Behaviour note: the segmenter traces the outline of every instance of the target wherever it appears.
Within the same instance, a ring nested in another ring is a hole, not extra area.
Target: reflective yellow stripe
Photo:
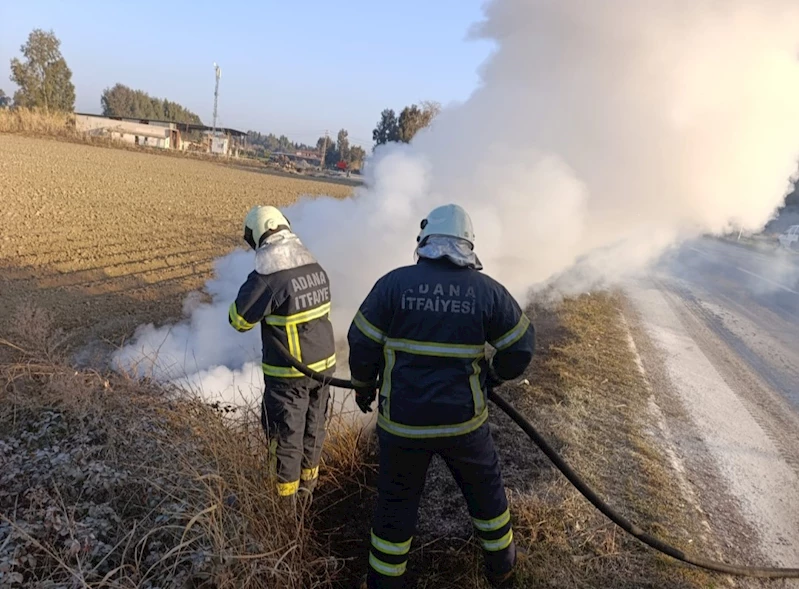
[[[405,573],[407,565],[407,561],[398,565],[393,565],[382,561],[377,558],[370,552],[369,561],[370,566],[377,572],[383,575],[388,576],[397,577],[402,575]]]
[[[298,491],[299,485],[299,480],[291,482],[283,483],[277,483],[277,492],[279,496],[289,496],[294,494]]]
[[[353,321],[354,325],[365,335],[374,341],[381,344],[385,342],[387,337],[385,333],[376,327],[365,318],[361,311],[358,311]]]
[[[490,345],[498,350],[504,350],[516,343],[526,332],[530,324],[529,320],[523,313],[520,319],[516,326],[501,337],[493,342],[490,342]]]
[[[384,553],[392,555],[403,555],[408,553],[410,549],[412,538],[404,542],[398,543],[393,543],[382,539],[375,535],[373,529],[371,532],[371,542],[373,547]]]
[[[238,314],[237,307],[234,301],[229,308],[229,317],[231,325],[238,331],[247,331],[253,328],[257,324],[253,324],[246,321],[242,316]]]
[[[482,520],[473,518],[473,521],[476,528],[481,531],[495,531],[500,529],[510,521],[510,513],[507,508],[500,516],[489,520]]]
[[[286,326],[288,349],[292,357],[296,358],[297,360],[302,361],[302,355],[300,346],[299,333],[296,324],[290,324]]]
[[[449,437],[463,435],[471,432],[479,428],[486,420],[488,416],[488,412],[484,409],[482,413],[467,422],[462,423],[436,426],[411,426],[400,424],[393,422],[382,413],[378,415],[378,425],[387,432],[401,437],[412,438],[426,438]]]
[[[331,303],[326,303],[316,308],[289,316],[268,315],[265,320],[268,325],[285,327],[288,347],[291,356],[302,362],[302,353],[298,325],[304,323],[321,318],[329,314],[331,309]],[[291,367],[277,367],[264,364],[264,373],[270,376],[286,378],[297,378],[303,376],[300,372]],[[316,371],[323,370],[332,366],[326,363],[323,368],[315,368],[313,364],[308,366]]]
[[[297,378],[305,376],[296,369],[292,367],[285,367],[269,365],[264,363],[262,368],[265,375],[280,378]],[[336,358],[335,354],[326,359],[307,365],[312,370],[316,372],[320,372],[336,366]]]
[[[270,315],[266,317],[266,321],[269,325],[280,326],[286,326],[290,324],[295,324],[302,323],[321,318],[331,312],[331,303],[326,303],[316,308],[289,316]]]
[[[513,540],[513,531],[509,530],[507,534],[496,540],[487,540],[481,539],[481,543],[484,550],[491,552],[495,552],[503,550],[509,547]]]
[[[468,345],[418,341],[403,339],[396,339],[390,338],[385,340],[385,347],[395,350],[420,355],[443,357],[470,358],[482,358],[485,350],[484,345]]]
[[[469,377],[470,386],[473,396],[473,400],[476,416],[480,414],[485,408],[485,402],[484,395],[480,383],[481,368],[480,363],[481,358],[476,358],[472,363],[473,374]]]
[[[318,478],[319,472],[319,466],[309,469],[302,469],[301,474],[301,481],[310,481]]]
[[[384,373],[381,388],[381,396],[385,398],[381,406],[381,414],[386,420],[390,420],[390,398],[392,383],[392,374],[396,358],[394,351],[386,347],[384,349],[384,356],[385,360]]]

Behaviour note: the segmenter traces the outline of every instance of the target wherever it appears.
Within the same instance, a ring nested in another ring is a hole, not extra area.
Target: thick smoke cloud
[[[521,300],[533,289],[554,283],[567,293],[610,283],[646,265],[667,247],[703,233],[761,229],[782,203],[799,156],[799,7],[794,0],[605,0],[497,0],[486,5],[484,21],[473,28],[471,36],[495,41],[495,52],[481,68],[481,84],[466,102],[445,109],[431,128],[420,133],[411,145],[380,147],[369,163],[368,187],[349,200],[303,199],[287,211],[296,231],[331,274],[336,332],[341,338],[358,305],[378,276],[399,265],[412,263],[418,223],[432,207],[449,202],[461,203],[473,217],[477,238],[476,248],[488,273],[506,284]],[[220,261],[218,278],[208,285],[215,302],[197,307],[187,322],[166,330],[143,329],[137,341],[117,356],[123,364],[138,356],[142,347],[175,353],[174,365],[206,392],[232,391],[233,378],[242,383],[258,371],[244,361],[258,361],[258,336],[242,338],[226,325],[226,309],[238,286],[252,267],[252,254],[235,253]],[[252,376],[259,391],[260,376]]]

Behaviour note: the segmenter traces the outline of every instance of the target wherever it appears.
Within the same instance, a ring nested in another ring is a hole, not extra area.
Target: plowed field
[[[118,341],[143,322],[158,322],[179,316],[184,295],[197,288],[209,277],[213,260],[241,245],[241,222],[248,209],[255,204],[288,205],[303,194],[341,196],[351,194],[351,187],[318,181],[288,178],[201,161],[0,134],[0,333],[6,328],[18,305],[26,300],[51,311],[58,325],[74,332],[79,341],[90,335]]]

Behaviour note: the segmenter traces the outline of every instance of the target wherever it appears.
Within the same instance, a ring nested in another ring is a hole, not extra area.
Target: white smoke
[[[331,275],[336,335],[342,339],[357,307],[379,275],[411,262],[419,222],[434,205],[460,203],[472,216],[477,236],[476,249],[488,272],[522,300],[531,288],[557,280],[559,287],[576,291],[613,281],[646,265],[667,246],[702,233],[720,233],[736,228],[759,230],[783,201],[799,156],[799,5],[793,0],[604,0],[496,0],[485,7],[486,19],[472,30],[473,37],[494,40],[497,49],[481,69],[481,84],[466,102],[448,108],[408,146],[379,147],[369,164],[368,187],[349,200],[303,199],[286,211],[296,231]],[[214,302],[198,306],[185,323],[166,329],[143,328],[134,343],[116,358],[127,362],[140,356],[139,349],[169,351],[194,384],[207,392],[232,391],[231,384],[252,378],[258,391],[262,384],[250,362],[258,362],[258,336],[241,336],[227,326],[226,309],[252,265],[252,254],[237,252],[219,262],[217,279],[208,284]]]

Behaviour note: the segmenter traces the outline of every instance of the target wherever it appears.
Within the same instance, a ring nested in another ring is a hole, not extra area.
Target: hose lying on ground
[[[628,520],[596,494],[539,433],[529,421],[501,396],[490,389],[487,397],[493,402],[515,422],[541,450],[579,492],[604,515],[626,532],[652,548],[675,559],[706,570],[740,576],[772,579],[799,578],[799,568],[784,568],[750,567],[728,564],[686,554],[682,551],[645,532],[636,524]],[[332,386],[353,389],[352,381],[323,375],[310,369],[292,356],[277,338],[272,335],[273,344],[289,364],[308,377]]]

